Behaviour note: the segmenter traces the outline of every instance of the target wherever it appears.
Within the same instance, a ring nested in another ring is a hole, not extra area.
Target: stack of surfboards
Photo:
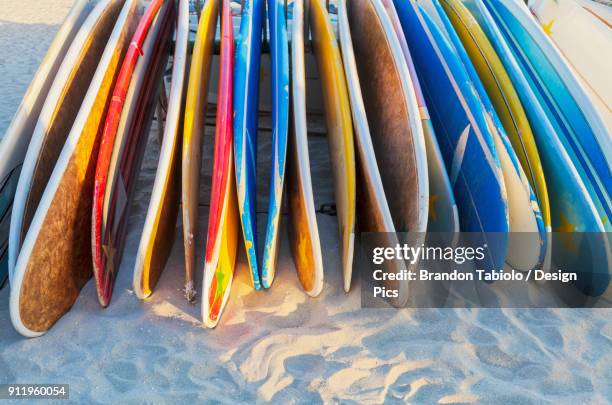
[[[489,268],[532,269],[552,259],[551,232],[612,232],[612,147],[609,76],[612,45],[609,11],[584,0],[531,0],[528,6],[513,0],[338,0],[336,30],[323,0],[293,0],[290,24],[284,0],[244,0],[238,37],[234,38],[230,0],[206,0],[200,14],[193,50],[189,55],[189,0],[78,0],[58,33],[31,84],[0,146],[0,284],[10,276],[10,315],[15,328],[25,336],[37,336],[48,330],[73,305],[82,287],[93,274],[100,304],[109,306],[127,234],[129,212],[154,115],[162,137],[155,179],[135,262],[132,288],[141,300],[152,295],[176,239],[177,218],[182,210],[186,299],[196,301],[197,235],[206,234],[201,305],[204,326],[216,327],[229,297],[239,248],[244,247],[254,290],[271,288],[275,277],[284,197],[287,201],[291,250],[299,281],[308,296],[319,296],[324,286],[324,255],[319,236],[309,158],[307,100],[322,94],[333,177],[344,291],[351,290],[355,232],[375,232],[385,236],[384,244],[395,245],[409,232],[424,238],[428,232],[470,232],[483,235],[491,253],[484,260]],[[198,208],[207,101],[210,93],[216,94],[213,175],[207,228],[198,230]],[[605,242],[588,255],[605,270],[578,285],[583,292],[597,297],[609,289],[612,254]],[[272,147],[268,156],[256,156],[260,91],[269,92],[272,110]],[[256,171],[257,159],[271,159],[265,235],[257,233],[256,188],[263,177]],[[259,88],[263,31],[269,34],[271,88]],[[320,89],[307,84],[306,54],[310,48],[315,56]],[[401,307],[408,299],[408,285],[397,281],[400,294],[392,303]],[[173,45],[170,87],[164,86],[169,44]],[[218,64],[213,63],[216,38],[220,46]],[[210,89],[211,76],[218,79],[216,93]],[[157,104],[165,99],[165,115]]]
[[[16,329],[25,336],[37,336],[44,333],[72,306],[84,284],[94,275],[100,303],[105,307],[110,301],[113,283],[119,265],[127,228],[127,215],[149,130],[167,58],[166,51],[174,29],[175,6],[172,1],[156,0],[148,2],[136,0],[78,0],[54,40],[3,140],[1,154],[12,159],[3,159],[2,176],[14,195],[3,195],[12,211],[8,236],[8,270],[11,285],[10,306],[11,319]]]

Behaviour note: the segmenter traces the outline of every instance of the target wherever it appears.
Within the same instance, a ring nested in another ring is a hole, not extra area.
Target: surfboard
[[[247,258],[254,288],[257,290],[261,289],[261,276],[259,268],[259,257],[257,249],[256,196],[256,163],[258,120],[259,90],[262,32],[262,22],[265,5],[262,0],[246,0],[243,4],[240,31],[236,46],[234,84],[234,113],[233,124],[235,165],[238,194],[238,203]]]
[[[394,5],[392,0],[383,0],[382,3],[386,10],[395,33],[398,39],[400,47],[408,68],[415,91],[426,148],[429,186],[429,199],[427,231],[437,233],[450,232],[459,233],[459,222],[458,211],[448,175],[446,171],[442,157],[422,91],[417,73]]]
[[[487,243],[489,256],[483,259],[488,268],[502,268],[506,258],[507,248],[507,234],[509,227],[507,196],[501,166],[483,107],[473,90],[467,73],[461,61],[442,32],[421,6],[415,3],[395,1],[395,6],[410,49],[425,97],[457,202],[460,218],[461,231],[483,234],[483,243]],[[487,233],[499,233],[491,239]]]
[[[96,3],[91,0],[79,0],[74,5],[54,37],[17,110],[9,126],[0,142],[0,289],[4,283],[8,274],[8,246],[10,223],[13,202],[22,165],[35,127],[48,93],[63,60],[74,38]]]
[[[591,100],[597,108],[606,126],[608,133],[612,135],[612,81],[609,76],[612,69],[612,57],[606,52],[601,50],[612,50],[612,25],[599,17],[596,13],[574,1],[567,1],[531,0],[528,4],[531,12],[538,20],[544,31],[553,41],[565,59],[569,63],[587,92]],[[608,6],[609,12],[612,16],[612,6]],[[595,7],[603,5],[592,2]]]
[[[233,70],[234,52],[232,16],[229,0],[222,0],[221,45],[215,137],[213,176],[209,216],[203,284],[202,315],[205,327],[213,328],[217,325],[229,297],[237,252],[239,229],[239,218],[236,187],[234,174],[232,121],[233,109]]]
[[[108,39],[113,28],[114,20],[118,12],[115,4],[103,1],[96,5],[79,30],[66,54],[53,82],[34,129],[22,167],[15,193],[9,233],[9,271],[12,275],[23,241],[60,153],[84,98]]]
[[[359,49],[355,47],[351,35],[351,28],[347,6],[345,0],[339,0],[338,5],[338,34],[344,70],[346,78],[354,128],[357,157],[356,161],[359,167],[362,190],[362,198],[357,198],[357,206],[360,231],[365,232],[376,232],[395,233],[395,227],[383,184],[364,103],[359,74],[356,62],[356,52],[359,57],[364,58],[363,53],[371,49]],[[387,63],[393,64],[392,56],[388,55],[389,50],[385,46],[384,50]],[[371,69],[364,77],[372,78],[373,74],[371,65],[362,69]],[[358,1],[351,2],[351,7],[356,8],[363,7]],[[396,102],[405,104],[405,100],[393,100],[392,104]],[[401,85],[396,75],[394,85]],[[353,23],[363,27],[363,22],[357,21]],[[373,95],[366,92],[366,96],[377,97],[378,93]],[[365,90],[371,90],[369,86],[364,83]],[[371,17],[360,15],[356,19]],[[377,32],[380,40],[381,33]],[[357,41],[357,45],[363,45]]]
[[[600,3],[598,1],[590,0],[576,0],[579,5],[583,8],[601,21],[610,28],[612,28],[612,7],[610,4]]]
[[[508,136],[508,130],[519,142],[521,135],[531,135],[531,130],[517,95],[511,92],[511,83],[504,74],[503,66],[498,65],[498,71],[492,72],[491,67],[494,62],[495,52],[491,47],[485,48],[484,35],[478,37],[482,44],[475,43],[474,37],[478,26],[473,18],[470,27],[466,28],[466,20],[472,16],[461,3],[444,1],[441,3],[433,0],[434,9],[442,23],[442,27],[463,63],[473,85],[488,116],[492,134],[501,165],[505,184],[507,189],[509,213],[509,226],[508,253],[506,261],[512,268],[527,271],[540,266],[545,257],[548,239],[546,232],[551,229],[545,226],[538,199],[532,189]]]
[[[429,190],[425,144],[416,98],[409,72],[398,41],[386,12],[379,0],[367,1],[358,0],[351,3],[348,14],[356,57],[360,62],[357,66],[359,76],[368,79],[361,81],[361,88],[364,93],[364,104],[368,120],[372,129],[372,141],[384,188],[387,193],[392,193],[393,197],[389,202],[389,207],[397,232],[426,232],[427,226]],[[390,98],[394,98],[390,104],[395,108],[388,108]]]
[[[210,0],[205,3],[201,13],[192,56],[185,108],[182,155],[182,202],[183,234],[185,257],[185,296],[190,303],[195,300],[196,292],[194,284],[196,250],[194,239],[197,233],[200,175],[205,124],[207,100],[215,35],[217,25],[219,4],[218,0]]]
[[[466,49],[478,74],[479,75],[508,135],[523,169],[526,173],[532,188],[536,193],[546,228],[550,230],[550,213],[547,188],[539,155],[528,119],[513,84],[496,52],[477,22],[470,12],[460,1],[452,0],[442,0],[441,3]]]
[[[338,218],[339,233],[342,249],[342,268],[345,293],[350,290],[354,249],[354,236],[356,204],[356,178],[352,119],[348,91],[340,52],[334,31],[329,19],[329,15],[321,1],[314,0],[309,3],[309,18],[313,47],[317,62],[322,88],[329,143],[330,157],[334,174],[335,195]]]
[[[262,263],[262,285],[266,288],[270,287],[274,278],[278,252],[280,220],[282,215],[282,204],[285,175],[285,165],[287,150],[287,142],[289,122],[289,52],[286,15],[284,5],[286,1],[278,0],[267,0],[269,22],[272,95],[272,163],[270,177],[268,208],[268,217]]]
[[[104,115],[107,108],[113,83],[117,76],[120,63],[129,45],[138,21],[138,1],[104,3],[104,15],[108,15],[114,26],[101,58],[96,60],[98,65],[64,147],[54,168],[27,233],[15,267],[13,289],[11,289],[10,306],[11,319],[17,331],[27,337],[39,336],[49,329],[74,303],[80,290],[91,276],[91,228],[90,224],[96,150],[99,144]]]
[[[521,51],[512,39],[512,33],[489,4],[482,2],[472,2],[467,4],[496,50],[518,93],[531,125],[540,155],[550,195],[551,223],[554,232],[601,232],[605,230],[594,203],[571,158],[560,139],[562,133],[558,132],[551,121],[555,118],[549,116],[545,106],[541,101],[541,88],[527,69],[529,65]],[[609,272],[603,272],[596,275],[589,281],[584,281],[577,286],[584,292],[591,295],[600,295],[605,292],[611,282]],[[609,249],[605,243],[599,248],[589,254],[594,263],[610,263]],[[553,245],[551,249],[553,256],[562,256],[567,247]],[[605,264],[600,268],[606,268]]]
[[[610,220],[612,213],[612,199],[608,190],[612,190],[612,138],[606,129],[602,119],[581,83],[556,47],[531,15],[527,7],[513,2],[502,1],[498,3],[486,3],[496,18],[502,20],[508,34],[506,38],[516,50],[519,43],[521,59],[525,62],[523,68],[533,77],[533,84],[541,89],[538,93],[542,103],[565,148],[572,159],[596,206],[602,221],[607,230],[612,231]]]
[[[112,295],[112,291],[117,269],[113,267],[114,263],[110,262],[106,265],[108,253],[114,254],[108,250],[113,246],[103,245],[102,235],[105,231],[106,224],[103,220],[104,199],[114,144],[129,86],[144,43],[154,19],[164,0],[154,0],[147,8],[138,25],[122,64],[115,83],[105,120],[95,170],[94,180],[92,218],[92,247],[93,269],[99,303],[104,307],[108,306]],[[107,254],[103,254],[104,249]]]
[[[107,177],[102,214],[104,229],[102,236],[102,245],[107,247],[101,252],[106,268],[119,269],[127,233],[129,215],[153,117],[161,89],[164,71],[168,59],[167,50],[174,28],[175,12],[173,2],[165,2],[154,21],[142,48],[143,55],[138,59],[126,97],[115,139]]]
[[[304,0],[295,0],[293,4],[291,61],[291,129],[289,139],[289,149],[290,153],[287,164],[287,191],[290,222],[289,227],[290,245],[293,258],[300,283],[307,294],[314,297],[319,295],[323,287],[324,276],[322,255],[312,187],[308,142],[306,103],[306,78],[304,36],[305,24]]]
[[[384,234],[382,243],[389,247],[394,247],[399,243],[395,231],[421,233],[417,236],[424,239],[427,223],[428,181],[425,145],[415,93],[405,60],[385,10],[380,2],[352,1],[348,13],[344,2],[338,3],[338,20],[340,41],[345,69],[357,144],[360,183],[357,194],[358,223],[360,232],[373,232]],[[404,305],[408,298],[406,282],[388,286],[400,292],[394,304],[400,306]],[[399,272],[403,266],[395,262],[386,271]],[[393,195],[393,199],[387,200],[386,193]],[[355,57],[361,62],[356,64]],[[390,104],[396,108],[387,108]]]
[[[10,225],[11,210],[12,202],[10,199],[14,196],[18,178],[19,177],[13,176],[7,180],[0,190],[2,202],[6,208],[0,219],[0,235],[2,235],[2,239],[0,241],[0,289],[9,283],[7,283],[9,276],[8,268],[9,266],[8,261],[9,257],[8,252],[8,240]]]
[[[178,4],[178,14],[170,93],[168,97],[168,106],[159,160],[151,197],[136,258],[133,281],[134,292],[138,298],[145,299],[151,295],[165,266],[173,245],[176,231],[176,223],[179,211],[180,197],[180,180],[183,112],[186,77],[187,54],[189,31],[189,0],[180,0]]]

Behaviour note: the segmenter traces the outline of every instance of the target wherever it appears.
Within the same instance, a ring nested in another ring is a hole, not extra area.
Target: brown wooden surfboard
[[[403,87],[413,85],[401,77],[399,62],[406,63],[394,57],[388,36],[384,29],[377,11],[370,0],[356,0],[348,3],[348,14],[357,65],[366,113],[371,131],[371,136],[385,192],[393,198],[388,198],[389,209],[397,232],[424,232],[426,228],[426,215],[423,223],[421,212],[423,202],[420,182],[425,181],[428,173],[424,173],[425,179],[418,171],[418,148],[415,144],[415,137],[424,135],[416,133],[410,120],[417,122],[420,118],[417,110],[412,109]],[[360,212],[360,226],[375,230],[380,228],[373,217],[366,212]],[[419,159],[427,159],[424,154]]]
[[[113,83],[138,21],[138,0],[130,0],[121,8],[123,1],[112,1],[107,11],[115,16],[110,23],[115,23],[113,31],[101,58],[96,60],[99,64],[61,154],[49,181],[25,238],[15,269],[15,283],[11,293],[11,318],[16,329],[26,336],[37,336],[49,329],[74,303],[81,288],[92,275],[91,242],[91,214],[93,179],[101,128]]]
[[[120,9],[112,6],[111,1],[107,0],[96,5],[82,25],[69,48],[51,86],[33,131],[17,186],[11,221],[10,267],[14,268],[20,248],[45,188],[81,105],[110,35]]]

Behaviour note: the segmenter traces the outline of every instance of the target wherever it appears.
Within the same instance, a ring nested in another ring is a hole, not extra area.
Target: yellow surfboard
[[[141,299],[145,299],[151,295],[166,265],[175,239],[176,223],[179,212],[180,194],[180,182],[182,134],[181,118],[184,106],[184,98],[186,78],[187,54],[189,30],[189,7],[188,0],[179,0],[178,5],[178,15],[171,84],[170,92],[168,98],[168,108],[157,170],[144,226],[139,245],[134,268],[133,286],[136,296]]]
[[[325,109],[332,167],[334,173],[335,187],[335,196],[338,214],[338,222],[342,248],[342,263],[344,279],[344,291],[349,292],[351,282],[354,244],[354,235],[356,200],[356,181],[353,130],[349,97],[339,47],[327,11],[320,0],[312,0],[310,4],[310,20],[312,39],[320,75]]]
[[[287,191],[290,219],[289,233],[291,249],[299,281],[307,294],[314,297],[318,296],[322,290],[324,276],[323,263],[319,233],[314,201],[307,134],[306,85],[306,78],[304,36],[304,0],[294,0],[292,29],[291,36],[292,40],[291,53],[291,103],[292,124],[288,143],[289,155],[287,159]]]
[[[488,39],[468,9],[458,0],[441,0],[441,4],[454,27],[474,66],[508,135],[528,179],[537,196],[545,227],[550,231],[551,224],[549,199],[543,171],[539,155],[530,125],[517,93],[502,63]]]
[[[185,296],[189,302],[194,300],[196,294],[194,286],[195,250],[194,240],[197,231],[202,142],[205,125],[207,98],[214,45],[214,39],[218,16],[219,0],[207,0],[201,13],[199,24],[192,57],[185,109],[182,156],[182,206],[185,261]]]

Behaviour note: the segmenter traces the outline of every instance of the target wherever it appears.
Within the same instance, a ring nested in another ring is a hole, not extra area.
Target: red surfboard
[[[220,78],[218,88],[218,98],[217,103],[219,111],[216,117],[216,127],[212,184],[206,250],[206,261],[210,261],[220,223],[225,186],[228,179],[229,154],[233,147],[233,59],[234,51],[233,46],[231,13],[227,13],[223,9],[222,16],[222,27],[231,27],[223,32],[221,47],[226,51],[221,53],[220,66]],[[225,8],[227,2],[223,0],[223,8]]]
[[[232,29],[232,18],[229,0],[223,0],[222,5],[221,30],[221,45],[215,137],[213,173],[205,261],[202,307],[203,323],[208,327],[215,327],[228,297],[232,282],[237,249],[239,222],[233,158],[233,77],[234,51]]]
[[[112,293],[112,289],[118,265],[116,258],[117,240],[111,237],[107,231],[118,227],[103,223],[104,204],[108,177],[114,175],[109,170],[117,133],[126,97],[133,73],[139,58],[143,54],[142,47],[151,26],[162,5],[165,0],[153,0],[148,7],[140,21],[122,65],[114,87],[106,118],[96,167],[93,199],[92,220],[92,243],[93,267],[99,301],[101,305],[105,307],[109,304]],[[130,139],[147,123],[140,123],[138,117],[143,115],[144,111],[140,108],[136,114],[132,128],[127,129]],[[136,97],[133,102],[146,103],[147,99]],[[133,159],[134,155],[126,155],[128,166],[135,166],[128,161]],[[156,53],[163,53],[162,46],[156,46]],[[162,28],[160,40],[164,32],[170,30]],[[157,55],[153,59],[162,59]],[[121,171],[121,164],[116,166]],[[150,65],[155,66],[155,60]],[[143,88],[151,87],[152,84]],[[112,218],[113,214],[107,217]]]

